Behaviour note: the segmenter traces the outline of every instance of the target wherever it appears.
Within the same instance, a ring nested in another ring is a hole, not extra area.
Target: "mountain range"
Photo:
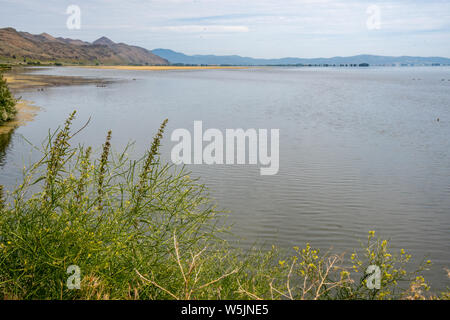
[[[0,31],[0,57],[8,58],[13,60],[24,59],[24,61],[36,60],[48,62],[81,63],[90,64],[98,64],[127,65],[131,64],[142,65],[167,65],[169,62],[146,49],[121,43],[116,43],[105,37],[103,37],[91,43],[80,40],[76,40],[64,38],[56,38],[46,33],[35,35],[25,32],[19,32],[12,28],[2,28]]]
[[[445,64],[450,66],[450,59],[441,57],[422,57],[402,56],[398,57],[371,55],[360,55],[345,57],[319,58],[299,58],[291,57],[275,59],[259,59],[248,57],[244,57],[236,55],[221,56],[215,55],[188,55],[168,49],[156,49],[151,51],[157,55],[168,60],[172,64],[216,65],[311,65],[320,65],[329,64],[327,65],[356,64],[367,63],[371,65],[390,65],[397,64],[420,65]]]
[[[242,65],[246,66],[259,65],[334,65],[359,64],[366,63],[372,65],[450,65],[450,59],[441,57],[424,57],[402,56],[398,57],[373,55],[360,55],[345,57],[319,58],[302,58],[290,57],[275,59],[260,59],[235,55],[188,55],[168,49],[155,49],[151,51],[147,49],[122,43],[116,43],[106,37],[102,37],[91,43],[85,41],[60,37],[56,38],[46,33],[35,35],[25,32],[18,31],[13,28],[1,28],[0,33],[0,58],[12,61],[33,63],[33,61],[56,62],[74,64],[134,65],[164,65],[173,64],[196,65]]]

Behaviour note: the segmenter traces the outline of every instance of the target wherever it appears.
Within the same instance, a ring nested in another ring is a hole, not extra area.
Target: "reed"
[[[102,211],[102,200],[104,193],[103,186],[105,174],[108,164],[108,158],[110,151],[111,146],[110,141],[111,141],[112,131],[110,130],[107,135],[106,140],[103,146],[102,154],[101,155],[99,168],[98,179],[97,193],[98,195],[98,209]]]

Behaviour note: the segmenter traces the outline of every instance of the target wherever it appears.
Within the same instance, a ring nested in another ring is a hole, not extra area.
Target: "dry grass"
[[[180,274],[182,277],[184,285],[180,293],[174,293],[156,282],[142,275],[139,271],[135,269],[137,275],[141,278],[144,283],[151,284],[164,292],[176,300],[191,300],[196,292],[204,289],[236,273],[240,270],[237,268],[205,283],[200,284],[201,275],[203,263],[201,257],[207,249],[206,246],[194,254],[191,250],[190,255],[190,260],[181,259],[179,247],[175,232],[173,238],[173,245],[174,247],[172,255],[179,269]],[[185,268],[182,264],[186,264]]]

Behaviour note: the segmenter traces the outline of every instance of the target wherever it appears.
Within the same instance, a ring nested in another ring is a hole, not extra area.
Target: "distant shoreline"
[[[34,70],[27,67],[14,67],[3,74],[8,83],[9,89],[15,93],[19,91],[34,89],[38,90],[42,90],[46,87],[63,86],[91,84],[95,84],[99,86],[104,86],[113,82],[112,80],[97,78],[87,78],[75,76],[64,76],[46,75],[29,73]]]
[[[82,68],[105,69],[126,70],[150,70],[154,71],[163,70],[191,70],[214,69],[247,69],[253,67],[247,66],[124,66],[118,65],[116,66],[74,66]]]

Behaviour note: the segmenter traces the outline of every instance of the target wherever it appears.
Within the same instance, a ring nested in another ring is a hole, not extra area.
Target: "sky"
[[[32,0],[0,0],[0,27],[10,27],[35,34],[46,32],[54,36],[93,41],[102,36],[106,36],[112,40],[140,46],[148,49],[165,48],[189,54],[208,54],[229,55],[234,54],[259,58],[299,57],[303,58],[345,56],[360,54],[430,56],[450,57],[450,0],[389,0],[229,0]],[[68,7],[73,5],[80,9],[79,29],[75,28],[73,11],[67,13]]]

